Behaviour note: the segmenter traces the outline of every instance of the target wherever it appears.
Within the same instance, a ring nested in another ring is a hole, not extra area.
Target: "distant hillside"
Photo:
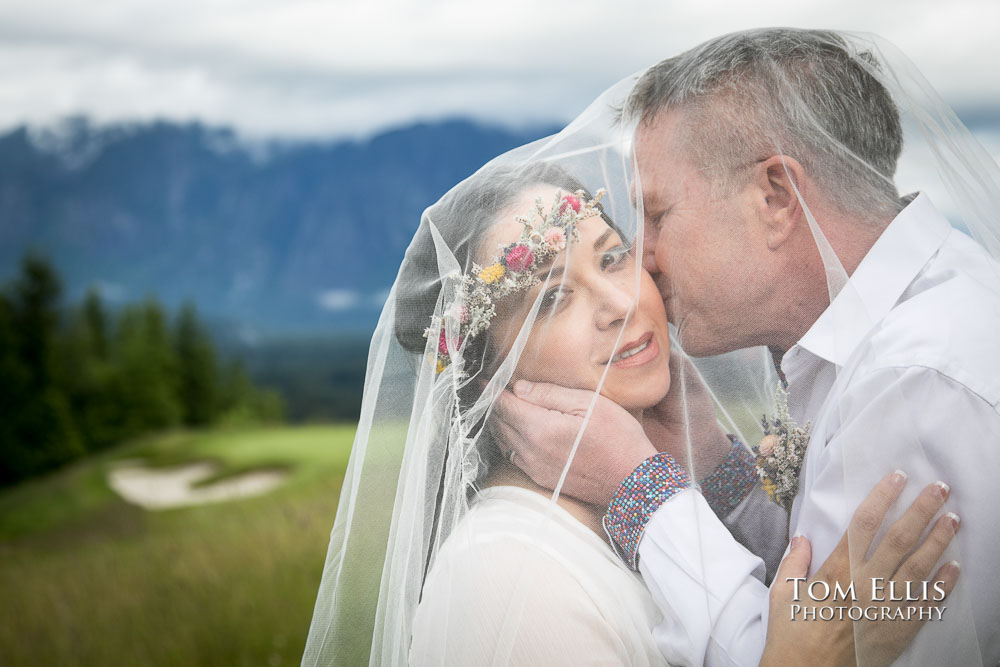
[[[327,330],[362,331],[372,326],[423,209],[493,156],[554,131],[555,127],[519,132],[460,120],[416,125],[387,132],[368,140],[289,145],[259,150],[241,145],[228,130],[164,123],[96,128],[79,119],[52,132],[19,128],[0,136],[0,280],[12,276],[25,249],[38,248],[51,257],[65,281],[69,298],[78,298],[89,285],[99,285],[108,301],[133,300],[152,293],[169,305],[191,297],[207,317],[262,334]]]

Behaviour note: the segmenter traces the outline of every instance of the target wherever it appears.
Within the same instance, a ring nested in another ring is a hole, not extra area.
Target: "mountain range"
[[[49,127],[17,127],[0,134],[0,282],[15,276],[23,253],[33,249],[49,257],[64,280],[67,300],[78,301],[89,287],[97,287],[111,306],[153,295],[171,308],[190,298],[219,334],[247,342],[286,334],[370,333],[423,209],[494,156],[558,130],[556,126],[514,129],[463,119],[410,124],[363,139],[285,143],[242,140],[230,129],[168,122],[134,123],[97,126],[80,116]],[[965,120],[994,155],[1000,154],[1000,123],[995,109],[965,115]],[[918,173],[902,181],[931,182]]]
[[[365,139],[291,144],[249,144],[227,129],[162,122],[97,127],[80,117],[46,129],[19,127],[0,135],[0,279],[12,278],[25,251],[35,250],[49,257],[62,277],[67,298],[74,301],[95,286],[111,305],[155,296],[170,308],[189,298],[210,321],[250,336],[328,331],[362,332],[372,327],[424,208],[495,155],[555,131],[555,126],[515,130],[460,119],[409,125]]]

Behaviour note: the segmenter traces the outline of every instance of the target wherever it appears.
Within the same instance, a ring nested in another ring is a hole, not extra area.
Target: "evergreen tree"
[[[29,372],[19,355],[19,342],[16,335],[13,308],[6,294],[0,293],[0,377],[2,381],[0,385],[0,485],[18,480],[24,473],[23,452],[20,416],[23,412],[28,394]]]
[[[61,284],[54,270],[46,260],[36,254],[29,254],[22,260],[21,275],[14,285],[14,315],[20,358],[29,370],[29,389],[39,392],[52,385],[55,367],[54,362],[55,343],[59,321],[58,309],[61,292]]]
[[[154,299],[125,307],[113,324],[97,291],[91,290],[81,305],[69,311],[64,324],[60,308],[61,281],[45,259],[30,254],[23,261],[20,277],[0,293],[0,486],[48,471],[85,454],[147,432],[177,425],[203,426],[218,421],[226,423],[256,423],[282,420],[285,406],[276,392],[255,388],[238,360],[221,369],[210,336],[199,321],[193,304],[184,304],[171,333],[162,306]]]
[[[253,385],[240,360],[230,360],[221,372],[220,381],[220,421],[229,424],[268,423],[281,422],[284,418],[284,403],[280,396],[272,390],[258,388]]]
[[[89,353],[95,358],[104,361],[108,360],[108,320],[99,292],[92,287],[88,292],[82,310],[82,316],[88,349]]]
[[[112,445],[121,437],[120,414],[117,398],[113,390],[114,370],[109,354],[108,319],[99,294],[95,289],[90,289],[82,306],[74,311],[70,325],[63,334],[60,347],[61,369],[66,370],[60,376],[59,382],[64,388],[80,431],[81,437],[88,451],[95,451]]]
[[[183,423],[192,426],[203,426],[214,420],[218,411],[218,379],[219,373],[211,340],[198,321],[196,310],[192,303],[186,302],[181,310],[176,327],[174,341],[177,364],[177,382]]]
[[[155,299],[148,299],[145,303],[126,307],[120,315],[115,340],[115,370],[114,391],[120,415],[119,420],[122,430],[122,437],[129,437],[153,430],[174,426],[180,421],[181,407],[177,398],[176,373],[176,359],[169,339],[162,307]]]
[[[5,392],[16,392],[4,406],[8,423],[4,430],[5,441],[0,457],[0,481],[10,483],[58,466],[79,456],[84,451],[77,432],[70,406],[65,394],[57,383],[56,350],[59,322],[60,281],[49,263],[39,256],[30,254],[22,261],[21,275],[13,286],[11,296],[5,300],[0,316],[2,333],[3,363],[12,374]]]

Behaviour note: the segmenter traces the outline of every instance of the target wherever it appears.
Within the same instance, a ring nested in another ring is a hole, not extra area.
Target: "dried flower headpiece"
[[[464,343],[480,334],[489,327],[496,312],[496,303],[509,295],[529,289],[541,281],[533,274],[537,267],[564,249],[569,241],[579,241],[578,223],[586,218],[602,215],[598,203],[607,192],[600,188],[592,199],[587,199],[584,191],[578,190],[574,195],[558,195],[547,213],[542,198],[538,198],[530,217],[520,216],[514,218],[524,226],[518,241],[500,247],[500,253],[485,267],[472,263],[472,273],[462,277],[455,299],[445,311],[444,316],[432,318],[432,325],[424,331],[424,338],[437,338],[437,353],[431,357],[439,373],[449,366]]]

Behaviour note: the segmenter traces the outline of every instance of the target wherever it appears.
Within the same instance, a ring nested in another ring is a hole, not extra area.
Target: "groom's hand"
[[[647,435],[660,451],[669,452],[694,479],[702,479],[722,462],[730,452],[732,444],[718,423],[714,401],[700,374],[690,359],[678,352],[676,346],[671,349],[669,368],[671,381],[669,391],[659,404],[643,413],[643,426]]]
[[[594,406],[561,490],[565,494],[594,505],[607,506],[621,482],[637,467],[656,452],[638,421],[624,409],[612,401],[591,391],[572,389],[545,383],[535,383],[519,380],[514,385],[514,392],[503,392],[497,408],[498,426],[506,453],[512,448],[515,462],[536,484],[554,490],[570,457],[574,443],[583,428],[586,414],[593,401]]]

